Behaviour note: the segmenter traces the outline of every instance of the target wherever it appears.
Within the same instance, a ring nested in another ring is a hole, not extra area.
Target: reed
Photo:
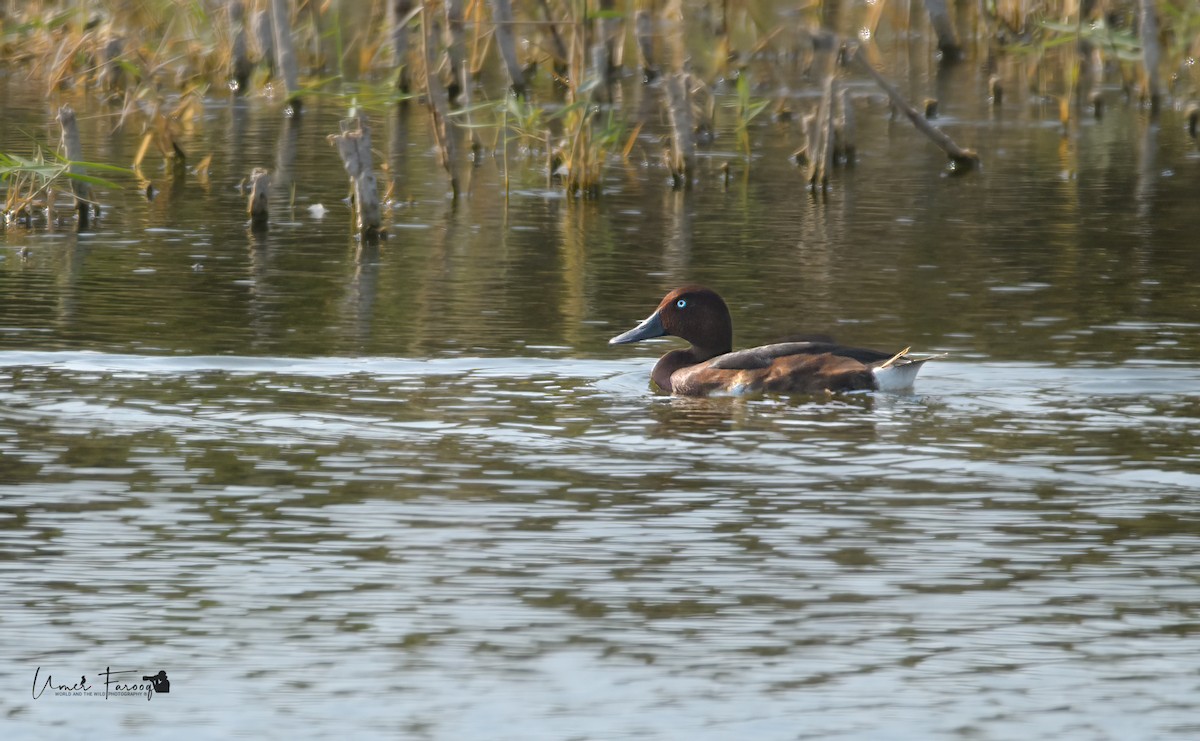
[[[88,192],[83,189],[73,189],[72,184],[113,189],[120,189],[122,185],[111,180],[86,173],[84,169],[130,176],[134,174],[131,170],[102,163],[75,161],[53,154],[49,155],[39,145],[29,157],[0,152],[0,182],[4,187],[4,225],[9,226],[20,224],[30,228],[54,208],[57,190],[73,190],[78,194]],[[96,207],[95,200],[86,200],[86,204]],[[48,215],[43,223],[50,221]]]

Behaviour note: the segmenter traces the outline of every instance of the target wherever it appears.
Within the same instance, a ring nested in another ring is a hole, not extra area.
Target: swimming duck
[[[611,339],[608,344],[622,344],[671,334],[692,343],[690,348],[671,350],[656,363],[651,376],[657,387],[677,395],[696,396],[725,393],[737,394],[758,392],[811,393],[869,390],[895,391],[910,388],[920,368],[930,357],[916,358],[908,355],[908,349],[895,353],[841,346],[831,341],[800,341],[771,344],[732,352],[732,320],[725,302],[715,291],[699,286],[691,285],[674,289],[664,297],[654,312],[634,328]]]

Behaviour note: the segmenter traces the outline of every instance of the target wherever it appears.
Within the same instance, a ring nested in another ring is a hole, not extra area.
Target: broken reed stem
[[[663,85],[671,134],[671,141],[667,156],[674,188],[689,188],[694,171],[695,150],[690,93],[686,70],[686,51],[683,36],[684,29],[682,5],[680,0],[669,0],[662,14],[665,29],[664,42],[669,72],[664,79]]]
[[[642,69],[643,83],[653,82],[659,75],[659,71],[654,63],[653,46],[653,21],[649,12],[645,10],[638,10],[635,14],[635,33],[639,57],[639,62]]]
[[[495,37],[509,78],[510,88],[515,95],[524,97],[526,88],[523,70],[519,62],[514,34],[514,18],[511,0],[491,0],[492,11],[495,24]]]
[[[297,95],[299,90],[299,75],[298,64],[293,45],[293,34],[291,30],[287,0],[270,0],[271,22],[273,30],[273,38],[277,67],[284,79],[285,91],[295,111],[299,109],[300,101]]]
[[[904,113],[918,131],[922,133],[949,156],[956,167],[971,169],[980,165],[979,155],[972,150],[961,147],[940,129],[924,118],[921,112],[914,108],[891,83],[886,80],[859,52],[860,48],[857,44],[847,45],[847,56],[850,61],[857,64],[885,91],[894,107]]]
[[[682,72],[674,72],[666,76],[663,86],[667,101],[667,110],[671,133],[671,143],[669,153],[669,166],[674,188],[690,188],[695,166],[695,148],[690,101],[688,91],[687,73]]]
[[[925,4],[938,40],[938,48],[942,55],[942,61],[952,63],[960,61],[962,54],[962,49],[957,38],[953,19],[949,12],[946,0],[925,0]]]
[[[811,68],[820,75],[822,93],[815,116],[806,122],[806,131],[810,137],[806,145],[807,156],[806,179],[814,192],[825,190],[828,186],[835,157],[835,119],[838,97],[835,77],[837,62],[837,39],[832,33],[819,33],[812,38],[813,58]]]
[[[449,104],[447,92],[438,76],[435,45],[433,41],[436,36],[436,2],[432,0],[424,5],[422,24],[422,54],[426,97],[433,123],[433,131],[443,166],[450,178],[453,197],[457,199],[459,195],[459,178],[455,144],[448,120]]]
[[[273,23],[270,9],[261,9],[256,11],[252,17],[252,34],[257,46],[259,57],[259,62],[266,65],[269,73],[273,76],[277,69],[277,65],[275,49]]]
[[[120,90],[126,87],[126,77],[124,68],[118,62],[124,50],[124,40],[118,35],[112,35],[105,44],[103,54],[104,61],[99,74],[102,88],[109,92]]]
[[[245,23],[245,9],[242,0],[232,0],[229,6],[229,19],[233,41],[231,53],[231,64],[230,73],[234,88],[233,93],[239,96],[244,95],[248,87],[253,66],[249,59],[247,50],[248,44]]]
[[[831,69],[826,75],[824,79],[822,96],[812,129],[815,139],[810,143],[807,173],[807,180],[814,191],[823,190],[828,186],[834,155],[834,132],[835,80]]]
[[[269,198],[270,176],[269,171],[263,168],[254,168],[251,173],[249,187],[250,192],[247,204],[247,211],[250,216],[252,229],[259,230],[265,229],[268,225],[269,215]]]
[[[451,103],[456,103],[461,107],[469,107],[470,89],[470,77],[467,67],[465,54],[464,23],[462,0],[444,0],[443,4],[446,26],[444,42],[450,67],[449,99]]]
[[[569,52],[556,23],[554,15],[550,8],[547,0],[538,0],[545,20],[544,25],[548,31],[554,56],[553,67],[557,82],[560,86],[564,84],[569,66]]]
[[[450,60],[453,77],[452,83],[458,91],[457,100],[460,111],[465,118],[465,125],[470,138],[472,155],[477,162],[483,147],[477,130],[472,124],[471,117],[473,76],[470,66],[467,61],[465,49],[465,27],[462,0],[446,0],[445,13],[448,31],[446,38],[448,56]],[[451,99],[457,96],[449,95]]]
[[[620,63],[616,40],[620,22],[616,16],[616,8],[614,0],[598,0],[600,12],[594,23],[595,35],[591,52],[592,65],[603,84],[605,101],[609,102],[613,100],[613,87],[619,78]]]
[[[393,59],[393,65],[397,71],[396,85],[398,91],[407,95],[411,89],[410,71],[408,62],[409,48],[409,35],[408,24],[411,19],[414,6],[413,0],[392,0],[388,3]]]
[[[1162,96],[1162,85],[1159,71],[1161,56],[1161,49],[1159,45],[1159,27],[1154,0],[1139,0],[1140,12],[1140,39],[1143,50],[1143,61],[1147,83],[1142,97],[1149,102],[1152,115],[1158,115]]]
[[[856,128],[852,101],[849,88],[839,85],[836,98],[835,121],[835,145],[834,158],[841,157],[845,159],[847,165],[853,165],[856,153]]]
[[[65,104],[59,110],[57,119],[61,127],[61,145],[66,159],[74,163],[82,160],[82,147],[75,114],[70,104]],[[78,215],[78,224],[80,229],[88,228],[91,207],[93,203],[91,184],[71,177],[71,186]],[[82,175],[86,171],[82,165],[71,164],[67,170],[73,175]],[[52,201],[52,194],[47,200]]]
[[[365,115],[360,113],[357,117],[340,122],[341,133],[331,136],[330,140],[336,145],[346,171],[350,178],[358,229],[365,240],[376,240],[381,234],[382,217],[376,177],[373,168],[369,125]]]

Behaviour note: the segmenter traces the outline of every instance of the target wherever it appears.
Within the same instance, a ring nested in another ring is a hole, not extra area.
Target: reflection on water
[[[827,201],[808,199],[789,161],[796,132],[765,120],[755,123],[753,176],[721,186],[720,163],[744,167],[728,133],[701,160],[702,178],[693,193],[672,193],[635,152],[658,149],[653,121],[599,202],[577,202],[545,189],[544,175],[516,175],[508,200],[492,162],[473,170],[470,197],[450,204],[420,110],[389,111],[376,141],[397,182],[387,242],[363,248],[350,237],[341,169],[332,148],[308,144],[335,129],[339,112],[314,101],[301,120],[283,120],[266,104],[212,102],[186,148],[215,154],[208,182],[151,172],[161,196],[103,192],[106,213],[93,233],[4,231],[0,254],[0,659],[5,737],[77,738],[105,728],[145,735],[177,711],[194,737],[599,738],[1194,738],[1199,734],[1196,672],[1200,472],[1194,458],[1200,415],[1194,238],[1200,159],[1171,110],[1156,129],[1127,109],[1063,135],[1024,109],[999,122],[962,102],[971,79],[940,79],[945,120],[981,151],[986,169],[965,179],[938,177],[942,159],[863,96],[858,166],[840,173]],[[684,400],[651,394],[648,372],[669,341],[612,349],[605,340],[642,317],[667,288],[685,281],[709,282],[729,300],[743,346],[809,330],[865,345],[951,353],[923,371],[914,396]],[[170,674],[172,693],[149,702],[26,695],[36,668],[64,682],[112,667]],[[276,168],[272,229],[248,232],[236,183],[256,165]],[[102,109],[80,119],[95,160],[130,162],[139,138],[111,131]],[[40,130],[42,109],[8,105],[4,122]]]

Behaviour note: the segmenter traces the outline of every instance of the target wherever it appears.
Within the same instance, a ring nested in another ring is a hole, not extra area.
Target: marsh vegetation
[[[180,133],[205,125],[202,108],[210,101],[247,97],[278,107],[280,115],[301,116],[307,100],[344,105],[351,127],[364,131],[390,107],[428,111],[450,194],[469,196],[474,169],[497,167],[507,188],[517,170],[580,198],[602,196],[609,167],[646,168],[661,172],[665,187],[687,190],[703,179],[727,182],[733,172],[752,179],[755,121],[765,136],[793,141],[800,170],[795,186],[817,194],[829,187],[838,167],[855,163],[855,109],[907,117],[927,141],[945,150],[956,172],[979,164],[969,130],[960,135],[937,121],[937,73],[958,64],[971,66],[979,103],[998,116],[1016,106],[1037,108],[1069,138],[1082,117],[1101,117],[1107,106],[1138,107],[1152,120],[1167,108],[1195,132],[1200,6],[1193,0],[1142,0],[1033,3],[1015,0],[984,4],[886,0],[795,3],[761,0],[665,3],[564,0],[329,2],[270,0],[97,0],[83,3],[9,2],[3,15],[0,52],[9,73],[54,101],[96,100],[110,130],[138,130],[142,142],[133,161],[105,164],[132,168],[139,188],[153,194],[156,158],[173,177],[205,177],[212,162],[208,152],[186,151]],[[87,178],[83,167],[47,168],[47,141],[4,141],[7,222],[31,225],[53,213],[52,186],[60,177]],[[404,189],[383,159],[381,206],[389,209]],[[914,65],[935,70],[933,85],[913,77]],[[379,231],[379,219],[358,216],[363,232]],[[707,150],[719,151],[703,169],[696,158]],[[731,133],[736,143],[714,142],[721,131]]]

